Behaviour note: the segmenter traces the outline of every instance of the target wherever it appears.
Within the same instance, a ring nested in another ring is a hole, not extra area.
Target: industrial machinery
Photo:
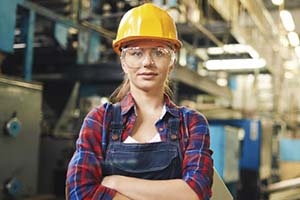
[[[240,144],[243,140],[244,136],[244,130],[233,126],[223,125],[211,125],[210,128],[211,148],[213,151],[214,166],[231,193],[233,197],[236,197],[236,190],[239,179],[239,164],[241,151],[240,150]]]
[[[0,199],[10,199],[12,198],[36,194],[37,190],[38,172],[39,139],[41,116],[41,103],[42,97],[41,93],[42,89],[41,85],[37,83],[31,83],[18,80],[2,76],[0,76],[0,155],[1,159],[0,164],[0,182],[1,186]]]
[[[213,120],[209,120],[210,126],[231,126],[243,129],[244,133],[244,137],[240,144],[239,165],[239,181],[237,189],[237,199],[246,200],[256,200],[260,199],[260,184],[261,178],[266,178],[260,175],[267,176],[269,175],[263,175],[261,168],[267,168],[271,169],[271,145],[262,146],[263,130],[262,121],[254,119],[234,119],[220,120],[217,119]],[[264,131],[264,134],[271,134],[271,132]],[[232,150],[230,145],[230,148],[226,148],[226,151]],[[261,160],[264,155],[265,161]],[[265,151],[269,153],[261,153]],[[269,164],[269,167],[264,166]],[[214,136],[213,132],[211,136]],[[266,148],[267,150],[262,150]],[[266,174],[266,172],[263,173]]]

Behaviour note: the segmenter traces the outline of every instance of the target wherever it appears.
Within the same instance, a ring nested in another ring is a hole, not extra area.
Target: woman
[[[112,95],[112,102],[120,102],[121,110],[119,114],[122,127],[118,129],[120,133],[115,135],[111,130],[115,123],[112,114],[115,110],[111,103],[107,103],[91,111],[85,118],[76,146],[77,148],[69,165],[66,184],[66,196],[70,199],[130,199],[134,200],[149,199],[163,200],[168,199],[208,199],[211,195],[211,189],[213,173],[213,162],[211,156],[212,152],[209,148],[210,139],[207,121],[203,115],[191,109],[176,106],[169,98],[170,90],[168,86],[168,77],[172,70],[176,60],[175,55],[181,46],[181,42],[177,38],[177,31],[173,21],[167,12],[150,3],[146,3],[129,11],[123,16],[118,29],[117,38],[113,42],[113,48],[120,57],[122,68],[126,76],[124,82]]]

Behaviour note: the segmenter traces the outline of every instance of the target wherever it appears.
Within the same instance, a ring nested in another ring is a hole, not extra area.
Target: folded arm
[[[116,175],[111,175],[113,176],[108,176],[103,179],[102,185],[115,190],[134,200],[154,200],[158,199],[163,200],[174,200],[178,199],[179,200],[183,199],[196,200],[198,199],[197,195],[190,187],[186,182],[180,179],[164,180],[148,180]]]

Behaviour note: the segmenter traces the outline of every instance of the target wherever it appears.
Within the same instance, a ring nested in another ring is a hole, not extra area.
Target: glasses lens
[[[168,66],[174,63],[175,55],[174,51],[168,48],[157,47],[155,48],[146,48],[134,47],[130,47],[128,48],[124,48],[122,51],[121,57],[123,58],[128,67],[137,68],[143,66],[145,59],[150,59],[150,62],[153,63],[158,66],[164,65]]]

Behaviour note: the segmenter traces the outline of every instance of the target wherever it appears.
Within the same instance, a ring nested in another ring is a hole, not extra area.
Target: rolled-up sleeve
[[[76,142],[76,150],[68,165],[66,184],[66,194],[69,200],[79,200],[86,199],[84,200],[97,199],[103,199],[108,200],[112,199],[116,192],[116,191],[105,187],[100,184],[103,178],[102,174],[101,165],[101,160],[103,159],[101,147],[102,135],[102,129],[105,124],[103,123],[103,119],[105,108],[104,106],[98,108],[91,111],[85,118],[80,131],[79,136]]]
[[[210,141],[209,128],[208,123],[205,117],[201,114],[195,111],[191,111],[186,113],[185,112],[184,123],[184,128],[187,133],[188,131],[188,139],[187,146],[184,153],[183,164],[183,178],[196,193],[201,200],[207,200],[212,196],[211,189],[213,177],[213,161],[211,156],[212,152],[210,148]]]

